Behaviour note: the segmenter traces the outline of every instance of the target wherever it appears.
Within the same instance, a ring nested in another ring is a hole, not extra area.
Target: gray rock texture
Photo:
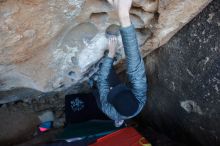
[[[215,146],[220,145],[220,0],[215,0],[207,7],[194,19],[173,37],[168,43],[152,53],[146,58],[146,65],[148,73],[149,83],[149,97],[148,102],[141,116],[141,123],[144,125],[150,125],[161,132],[168,134],[169,136],[188,143],[196,145],[210,145]]]

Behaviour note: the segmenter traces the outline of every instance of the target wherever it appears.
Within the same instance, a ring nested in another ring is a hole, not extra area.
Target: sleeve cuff
[[[110,57],[106,56],[104,59],[104,64],[107,64],[112,65],[114,61],[114,59]]]
[[[130,34],[134,32],[135,29],[133,24],[129,25],[131,26],[125,27],[121,27],[120,30],[121,34],[126,34],[124,35],[129,34]]]

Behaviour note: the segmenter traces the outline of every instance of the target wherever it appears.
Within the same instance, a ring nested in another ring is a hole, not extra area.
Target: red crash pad
[[[124,128],[120,130],[117,131],[98,139],[95,143],[88,146],[150,146],[149,142],[133,128],[131,127],[127,128]]]

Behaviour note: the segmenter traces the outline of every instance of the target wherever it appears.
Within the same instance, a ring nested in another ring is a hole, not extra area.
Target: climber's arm
[[[99,104],[101,109],[110,119],[114,120],[118,120],[119,118],[119,116],[117,112],[113,106],[109,103],[107,99],[110,89],[109,83],[108,80],[108,76],[113,65],[113,58],[108,56],[107,55],[104,59],[103,63],[100,69],[97,82],[97,86],[99,91]]]
[[[98,76],[97,84],[100,96],[99,100],[99,104],[101,109],[110,119],[114,120],[118,120],[120,116],[119,115],[113,106],[109,103],[107,99],[110,90],[109,81],[108,83],[108,78],[111,68],[112,70],[113,64],[113,59],[115,55],[116,50],[117,38],[115,37],[113,37],[108,40],[108,47],[109,51],[108,56],[104,57],[103,63],[100,69]]]
[[[137,39],[136,34],[134,27],[131,23],[129,15],[129,12],[132,0],[126,0],[125,4],[123,0],[119,0],[117,1],[118,5],[118,12],[119,18],[121,25],[122,26],[120,30],[124,47],[126,58],[127,72],[129,80],[131,84],[131,89],[136,98],[138,99],[140,103],[138,112],[141,110],[144,105],[146,101],[146,98],[147,82],[144,63],[140,53]]]
[[[109,89],[108,76],[112,67],[113,63],[113,58],[106,56],[105,58],[104,56],[103,62],[99,71],[98,76],[97,85],[99,92],[100,97],[100,101],[107,101],[107,96],[109,92]]]
[[[139,50],[136,34],[135,30],[133,25],[129,25],[131,26],[123,27],[120,30],[124,47],[126,58],[126,64],[128,77],[131,87],[131,89],[133,93],[138,100],[140,104],[139,105],[139,111],[143,107],[146,101],[146,95],[147,85],[145,69],[144,63]]]
[[[98,76],[98,86],[100,97],[100,101],[107,101],[107,96],[109,92],[109,87],[110,89],[109,84],[108,77],[110,73],[111,68],[112,70],[115,54],[116,52],[117,38],[113,36],[109,38],[108,43],[108,56],[105,56],[104,59],[103,63],[100,69]]]

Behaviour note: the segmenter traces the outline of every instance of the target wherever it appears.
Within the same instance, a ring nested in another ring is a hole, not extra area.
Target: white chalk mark
[[[194,76],[192,72],[187,68],[186,70],[189,75],[194,78]]]
[[[191,113],[198,113],[199,115],[203,115],[203,113],[200,107],[197,103],[192,100],[185,100],[187,101],[182,101],[181,100],[180,105],[186,112]]]

